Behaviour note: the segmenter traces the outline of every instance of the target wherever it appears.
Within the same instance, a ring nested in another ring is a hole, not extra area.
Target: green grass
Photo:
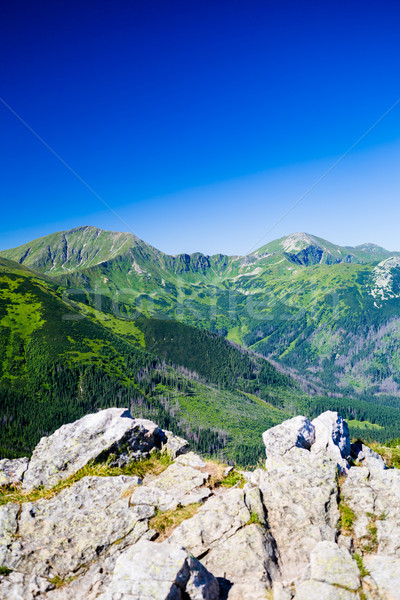
[[[151,474],[158,475],[172,463],[171,457],[166,453],[154,453],[147,459],[132,462],[122,467],[110,467],[108,463],[98,463],[91,461],[81,469],[71,476],[61,481],[50,489],[41,487],[25,493],[20,486],[7,485],[0,488],[0,506],[12,502],[16,503],[35,502],[41,499],[49,499],[57,495],[65,489],[69,488],[84,477],[92,476],[105,477],[110,477],[122,475],[135,476],[142,478],[147,474]]]
[[[186,506],[179,506],[175,509],[173,509],[163,512],[159,510],[156,511],[156,515],[149,520],[149,528],[157,531],[159,535],[156,541],[160,542],[170,536],[173,530],[177,527],[184,521],[194,516],[197,512],[201,505],[198,503],[194,503]]]

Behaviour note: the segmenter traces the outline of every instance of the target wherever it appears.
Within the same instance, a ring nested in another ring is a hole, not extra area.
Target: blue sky
[[[342,3],[241,1],[63,1],[4,1],[0,9],[0,96],[115,212],[109,210],[0,102],[1,219],[0,224],[0,248],[11,247],[50,232],[85,224],[132,232],[166,252],[246,253],[258,245],[294,231],[307,231],[343,245],[371,241],[392,249],[400,249],[399,221],[400,217],[400,104],[396,106],[288,216],[280,220],[313,183],[400,98],[399,74],[400,40],[398,33],[400,10],[395,2]]]

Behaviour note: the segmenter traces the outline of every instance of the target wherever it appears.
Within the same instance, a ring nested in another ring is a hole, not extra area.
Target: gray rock
[[[195,468],[202,468],[206,467],[206,462],[197,454],[193,452],[189,452],[180,455],[176,458],[175,462],[184,466],[189,466]]]
[[[209,475],[198,470],[188,466],[184,466],[176,462],[171,465],[157,477],[152,479],[144,485],[136,488],[131,497],[131,505],[148,504],[164,511],[176,508],[180,504],[185,504],[192,503],[196,489],[203,485]],[[201,497],[204,498],[208,496],[210,492],[204,493],[199,492]]]
[[[280,424],[268,430],[263,433],[263,440],[266,450],[267,457],[278,455],[283,455],[294,447],[303,448],[309,450],[314,442],[315,438],[315,432],[314,427],[306,417],[302,416],[297,416]]]
[[[24,458],[14,459],[6,459],[0,460],[0,486],[8,485],[11,484],[20,483],[27,468],[29,459],[25,457]]]
[[[261,493],[258,487],[254,487],[250,484],[246,484],[243,489],[245,493],[245,503],[249,510],[251,514],[254,514],[262,525],[266,526],[267,522],[263,503]]]
[[[47,579],[40,577],[19,572],[13,572],[5,577],[0,577],[0,597],[4,600],[33,600],[43,596],[45,592],[54,588],[54,586]]]
[[[168,541],[158,544],[147,540],[143,540],[129,548],[118,557],[111,583],[105,593],[100,596],[100,600],[165,600],[182,600],[182,592],[186,592],[190,600],[197,600],[201,598],[209,600],[217,600],[219,591],[218,584],[214,577],[203,568],[196,560],[192,558],[178,545]]]
[[[190,600],[218,600],[220,591],[217,579],[197,560],[189,556],[187,560],[190,572],[190,575],[185,588],[185,592],[189,596]]]
[[[261,471],[259,484],[267,514],[270,531],[278,546],[283,580],[294,581],[303,577],[309,563],[310,555],[317,543],[324,540],[336,541],[336,527],[339,516],[337,501],[338,492],[336,477],[336,462],[311,453],[299,448],[295,447],[283,456],[269,457],[266,462],[266,471]]]
[[[129,507],[129,493],[133,484],[137,483],[137,477],[120,477],[86,477],[51,499],[22,503],[18,523],[18,537],[12,540],[8,550],[7,565],[14,569],[35,575],[50,577],[57,576],[64,579],[74,575],[81,566],[96,560],[112,546],[122,548],[126,545],[134,543],[148,530],[148,518],[154,515],[154,508],[147,506]]]
[[[0,566],[10,567],[11,555],[10,556],[9,548],[13,540],[18,528],[18,517],[20,506],[15,503],[8,503],[0,507]]]
[[[189,442],[183,438],[175,435],[172,432],[165,430],[164,433],[166,436],[166,440],[162,446],[162,451],[168,453],[171,457],[173,459],[185,454],[189,451]]]
[[[349,589],[355,591],[360,587],[360,581],[359,570],[357,564],[352,558],[349,552],[344,549],[339,547],[335,542],[324,541],[317,544],[311,554],[311,579],[327,583],[333,585],[338,585]]]
[[[78,421],[63,426],[50,436],[42,438],[33,453],[23,480],[23,489],[30,490],[41,485],[48,488],[75,473],[91,460],[112,455],[116,456],[115,462],[121,465],[131,460],[147,456],[152,449],[161,445],[161,441],[166,438],[164,434],[153,422],[142,419],[133,419],[128,410],[116,408],[110,408],[94,414],[87,415]]]
[[[386,466],[384,461],[382,457],[367,446],[360,444],[352,444],[352,454],[355,454],[357,463],[361,466],[367,467],[371,471],[378,471],[385,470]]]
[[[362,467],[353,467],[350,471],[342,486],[342,494],[345,501],[357,516],[353,528],[354,532],[360,546],[369,546],[372,542],[370,533],[371,525],[377,528],[376,544],[378,548],[371,548],[381,554],[396,557],[400,551],[400,469],[385,469]]]
[[[192,518],[181,523],[172,533],[169,539],[174,543],[182,546],[189,552],[197,557],[202,555],[211,548],[222,542],[228,537],[234,534],[237,530],[245,525],[250,520],[250,513],[245,503],[243,490],[235,488],[224,494],[210,498],[198,511]]]
[[[400,600],[400,558],[393,557],[382,555],[366,555],[364,558],[364,564],[373,579],[377,584],[382,598],[383,597],[392,600]]]
[[[321,582],[309,580],[302,583],[296,588],[296,594],[293,600],[359,600],[359,594],[355,592]]]
[[[265,599],[266,590],[271,588],[272,582],[279,579],[280,574],[272,541],[261,526],[252,524],[241,529],[210,550],[202,560],[203,564],[217,577],[225,578],[233,584],[250,589],[256,587],[263,588],[263,594]]]
[[[351,454],[350,437],[347,422],[336,412],[330,411],[326,411],[311,422],[315,428],[315,441],[311,449],[312,453],[325,455],[338,463],[342,470],[347,471],[349,466],[347,461]]]

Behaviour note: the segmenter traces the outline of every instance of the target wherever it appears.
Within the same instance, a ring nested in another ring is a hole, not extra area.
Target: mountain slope
[[[400,253],[392,253],[371,243],[355,247],[340,247],[318,237],[303,233],[294,234],[267,244],[251,255],[243,257],[207,256],[200,254],[169,256],[153,248],[132,235],[101,231],[92,227],[83,227],[44,238],[2,253],[55,278],[59,284],[67,287],[71,298],[87,303],[99,310],[120,318],[136,318],[141,315],[172,319],[207,330],[217,332],[278,362],[317,388],[333,394],[400,397]]]
[[[134,413],[158,419],[167,427],[173,426],[192,439],[195,446],[203,452],[220,452],[243,463],[257,460],[261,448],[253,441],[262,428],[269,427],[288,416],[283,406],[286,390],[289,397],[296,392],[296,386],[266,362],[232,346],[224,339],[177,323],[175,327],[142,318],[136,322],[119,320],[111,315],[100,313],[88,305],[68,301],[64,289],[50,279],[9,260],[0,259],[0,412],[2,416],[2,427],[0,431],[0,455],[7,456],[27,454],[41,437],[71,419],[103,407],[129,405]],[[174,337],[185,337],[187,352],[175,354],[172,345],[166,348],[153,340],[165,338],[165,326]],[[209,360],[190,362],[189,355],[200,347]]]

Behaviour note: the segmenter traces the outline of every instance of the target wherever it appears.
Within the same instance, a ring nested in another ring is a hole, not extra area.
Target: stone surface
[[[302,583],[296,588],[296,592],[294,600],[359,600],[359,594],[355,592],[321,582],[309,580]]]
[[[15,503],[8,503],[0,507],[0,566],[9,567],[11,559],[9,548],[13,540],[18,528],[18,517],[20,506]]]
[[[18,459],[6,459],[0,460],[0,486],[18,483],[20,483],[27,468],[29,459],[25,457]]]
[[[278,455],[283,455],[295,446],[309,450],[315,440],[315,431],[314,427],[306,417],[302,416],[297,416],[278,425],[268,430],[263,433],[263,440],[266,450],[267,457]]]
[[[198,511],[191,519],[183,522],[174,530],[170,537],[170,540],[179,544],[196,557],[202,555],[211,548],[218,544],[223,542],[226,538],[234,534],[237,530],[245,525],[250,520],[250,513],[245,503],[244,494],[243,490],[239,489],[233,489],[224,494],[210,498]]]
[[[195,468],[202,468],[206,467],[206,462],[197,454],[193,452],[186,452],[188,453],[182,454],[177,457],[175,462],[184,466],[189,466]]]
[[[347,461],[351,454],[350,437],[347,422],[336,412],[330,411],[326,411],[313,420],[312,423],[315,429],[315,441],[311,449],[312,453],[324,455],[336,461],[343,470],[347,470],[349,466]]]
[[[372,547],[368,549],[383,554],[396,557],[400,552],[400,469],[382,469],[363,467],[356,467],[351,469],[342,487],[342,494],[345,501],[355,514],[356,518],[353,529],[361,547],[371,545],[371,526],[376,527],[376,548]]]
[[[174,544],[168,541],[158,544],[146,540],[142,540],[122,553],[117,560],[111,583],[105,593],[101,596],[101,600],[162,600],[183,600],[182,592],[186,592],[190,600],[218,600],[219,588],[216,579],[203,567],[183,550],[179,544]]]
[[[376,583],[381,594],[386,600],[400,600],[400,558],[393,557],[382,555],[369,555],[364,557],[364,565],[370,573],[371,577]]]
[[[359,570],[357,564],[352,558],[349,552],[344,549],[339,547],[335,542],[324,541],[317,544],[311,554],[311,579],[335,585],[339,585],[349,589],[355,591],[360,587],[360,581]]]
[[[264,598],[267,589],[271,588],[272,582],[279,579],[279,570],[272,541],[263,528],[255,523],[241,529],[221,543],[212,548],[202,560],[203,564],[217,577],[226,579],[229,583],[250,589],[262,583]]]
[[[269,528],[278,546],[283,580],[294,581],[302,577],[308,566],[311,552],[319,541],[335,541],[337,524],[339,516],[337,504],[338,491],[336,477],[336,462],[311,453],[306,450],[295,447],[284,455],[267,458],[265,471],[259,472],[259,485],[267,512]]]
[[[158,446],[175,455],[174,462],[159,475],[149,473],[142,479],[122,475],[115,477],[85,477],[58,493],[34,502],[11,503],[0,506],[0,565],[14,571],[0,576],[0,599],[12,600],[273,600],[400,600],[400,470],[386,468],[382,458],[364,445],[352,445],[352,457],[358,466],[350,467],[346,459],[349,448],[345,423],[334,413],[325,413],[311,423],[303,417],[292,419],[264,434],[267,453],[265,468],[246,473],[244,488],[207,487],[210,474],[218,468],[187,449],[187,445],[177,438],[168,451],[165,444],[174,437],[148,421],[138,421],[116,409],[117,413],[104,411],[83,422],[88,425],[86,433],[81,420],[41,441],[44,457],[37,456],[23,475],[26,462],[3,461],[3,472],[12,477],[51,481],[75,470],[93,454],[102,459],[111,453],[116,464],[145,455]],[[183,514],[174,510],[194,502],[203,503],[195,514],[175,528],[170,536],[160,543],[158,532],[149,528],[149,519],[158,512],[170,511],[166,517],[172,523]],[[338,499],[349,506],[356,516],[348,533],[338,531]],[[362,577],[351,554],[356,551],[362,554],[366,571]],[[347,475],[337,479],[338,464]],[[62,458],[52,455],[58,451]]]
[[[190,574],[189,578],[186,584],[185,591],[191,600],[217,600],[220,596],[220,591],[218,582],[214,575],[209,572],[198,560],[188,557],[187,561],[189,566]]]
[[[43,597],[46,591],[53,589],[54,585],[44,578],[19,572],[13,572],[5,577],[0,577],[0,598],[3,600],[33,600],[39,597]]]
[[[78,568],[99,558],[110,546],[119,542],[120,546],[136,542],[148,528],[148,518],[154,515],[154,509],[148,506],[130,507],[128,492],[137,481],[135,477],[120,476],[107,478],[97,477],[86,477],[51,499],[22,503],[18,523],[18,536],[11,544],[9,551],[8,566],[14,569],[40,576],[65,578],[74,575]]]
[[[83,467],[91,460],[112,454],[116,455],[118,464],[123,464],[130,460],[146,456],[154,447],[161,447],[162,440],[166,440],[164,432],[153,423],[143,419],[133,419],[127,409],[112,408],[88,415],[77,421],[63,426],[50,436],[41,439],[34,451],[23,479],[23,486],[26,491],[41,486],[50,487],[73,474]]]
[[[202,492],[196,489],[204,484],[208,477],[208,473],[202,473],[197,469],[177,463],[173,463],[157,477],[152,479],[147,483],[145,478],[144,485],[136,488],[131,497],[131,505],[144,504],[156,507],[163,511],[176,508],[180,504],[184,505],[198,501],[196,498],[207,498],[210,491]]]
[[[183,455],[189,451],[189,445],[188,441],[183,438],[174,435],[172,432],[165,430],[164,433],[166,436],[166,441],[162,445],[162,451],[167,453],[174,459],[181,455]]]

